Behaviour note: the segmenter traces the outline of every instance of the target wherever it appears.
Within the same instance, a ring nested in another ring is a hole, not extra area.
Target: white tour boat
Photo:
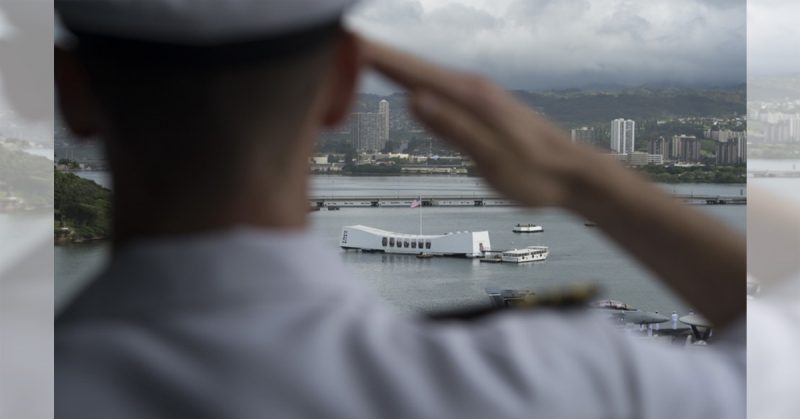
[[[470,232],[466,231],[435,235],[429,235],[398,233],[360,225],[343,227],[340,242],[340,248],[360,250],[364,252],[375,252],[395,254],[424,255],[421,257],[438,256],[456,256],[474,258],[483,256],[484,252],[492,250],[488,231]]]
[[[540,225],[530,224],[518,224],[513,228],[513,232],[518,233],[527,233],[542,232],[544,228]]]
[[[615,300],[608,299],[604,300],[599,300],[588,303],[591,308],[613,310],[631,311],[635,309],[628,304]]]
[[[501,256],[502,262],[515,263],[521,263],[539,261],[544,261],[547,257],[549,253],[548,247],[544,246],[530,246],[522,249],[513,249],[504,251]]]

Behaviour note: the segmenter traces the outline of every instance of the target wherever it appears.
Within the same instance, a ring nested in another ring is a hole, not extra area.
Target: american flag
[[[416,199],[414,200],[413,200],[410,206],[410,208],[415,208],[420,206],[421,205],[421,201],[420,199]]]

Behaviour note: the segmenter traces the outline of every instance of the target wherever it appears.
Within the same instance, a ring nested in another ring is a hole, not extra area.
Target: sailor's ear
[[[342,122],[348,115],[354,99],[360,73],[364,65],[362,56],[361,47],[356,36],[346,30],[342,30],[336,39],[331,61],[331,70],[325,87],[326,105],[322,119],[323,126],[332,127]]]
[[[74,52],[69,51],[56,47],[54,53],[54,71],[55,83],[60,110],[67,125],[74,134],[83,137],[89,137],[96,134],[97,128],[95,118],[95,108],[96,104],[90,91],[85,71]]]

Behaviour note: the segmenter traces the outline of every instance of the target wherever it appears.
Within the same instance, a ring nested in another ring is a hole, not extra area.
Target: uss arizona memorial
[[[492,250],[488,231],[466,232],[456,232],[439,235],[421,235],[398,233],[360,225],[343,227],[340,242],[340,246],[345,249],[357,249],[367,252],[379,252],[401,254],[418,254],[422,253],[439,256],[456,256],[474,258],[484,256],[488,252]]]

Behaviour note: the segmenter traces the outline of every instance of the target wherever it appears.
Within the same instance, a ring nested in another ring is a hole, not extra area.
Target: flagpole
[[[420,194],[418,198],[419,206],[419,234],[421,237],[422,233],[422,211],[421,213],[422,205],[421,196]]]

